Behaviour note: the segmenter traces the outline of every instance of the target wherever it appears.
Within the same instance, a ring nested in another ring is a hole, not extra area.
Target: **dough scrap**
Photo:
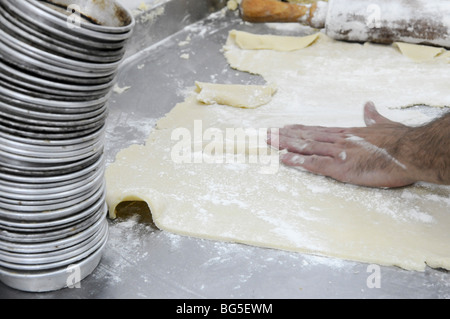
[[[449,105],[450,71],[446,61],[418,63],[405,59],[391,46],[350,44],[320,37],[313,47],[291,52],[282,52],[271,50],[244,50],[228,41],[225,50],[225,56],[233,68],[262,75],[268,83],[276,83],[278,90],[269,103],[254,109],[237,108],[220,105],[211,107],[198,101],[194,93],[160,120],[144,145],[134,145],[118,154],[115,163],[109,165],[106,172],[107,201],[111,218],[115,218],[115,208],[121,201],[142,200],[148,202],[155,223],[160,229],[183,235],[333,257],[383,265],[394,265],[410,270],[424,271],[426,266],[450,269],[450,187],[424,184],[398,189],[373,189],[343,184],[330,179],[279,165],[277,156],[259,156],[271,150],[259,148],[256,157],[249,153],[250,147],[218,148],[234,138],[227,137],[227,132],[242,129],[261,131],[267,128],[299,123],[311,125],[363,126],[362,107],[367,100],[373,100],[384,116],[416,126],[431,119],[419,111],[397,109],[410,104]]]
[[[440,55],[441,55],[447,51],[443,48],[441,48],[423,45],[412,44],[408,43],[396,42],[395,41],[394,46],[398,47],[402,54],[416,62],[423,62],[431,60]]]
[[[198,94],[197,97],[198,101],[208,104],[215,104],[226,105],[234,107],[249,108],[255,108],[269,103],[276,92],[276,88],[272,86],[253,85],[219,84],[196,82],[196,85]]]
[[[293,51],[303,49],[313,44],[319,37],[320,33],[302,37],[287,36],[265,35],[257,35],[250,33],[236,30],[232,30],[230,33],[230,37],[241,49],[250,50],[265,50],[288,51]]]

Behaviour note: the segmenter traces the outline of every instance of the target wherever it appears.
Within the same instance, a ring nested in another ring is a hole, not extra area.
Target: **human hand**
[[[401,153],[405,148],[403,144],[410,140],[407,137],[413,128],[390,120],[379,114],[372,102],[368,102],[364,108],[364,119],[367,127],[337,128],[296,125],[287,126],[279,130],[279,135],[270,132],[267,143],[282,150],[288,150],[285,154],[281,155],[281,160],[286,166],[301,168],[313,173],[330,177],[342,182],[372,187],[399,187],[408,185],[418,181],[419,168],[412,164],[409,152]]]

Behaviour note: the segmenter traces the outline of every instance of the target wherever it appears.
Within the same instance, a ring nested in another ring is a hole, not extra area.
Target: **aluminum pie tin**
[[[81,21],[80,27],[104,33],[127,33],[132,31],[135,23],[133,15],[117,1],[106,0],[96,1],[95,2],[83,0],[48,0],[46,1],[28,1],[32,4],[62,19],[67,20],[67,14],[73,13],[66,8],[69,6],[75,4],[81,9],[81,15],[86,17],[89,20],[88,23]]]
[[[99,127],[103,127],[105,123],[107,115],[106,103],[105,106],[101,108],[102,112],[88,113],[85,118],[75,119],[70,119],[70,116],[65,116],[61,118],[55,120],[43,119],[38,119],[30,117],[26,117],[10,112],[4,112],[0,105],[0,120],[3,119],[5,125],[12,125],[12,123],[21,123],[21,125],[26,125],[35,126],[37,131],[45,131],[44,127],[45,128],[52,128],[52,131],[66,131],[70,128],[77,127],[82,127],[86,125],[99,124]]]
[[[50,230],[45,232],[27,233],[14,232],[6,230],[0,230],[0,239],[12,243],[19,244],[23,244],[42,243],[51,242],[72,236],[77,234],[89,228],[96,223],[99,219],[104,218],[107,212],[107,208],[106,204],[102,208],[86,217],[81,219],[74,224],[70,224],[63,228],[54,230]]]
[[[30,121],[26,120],[22,121],[16,119],[9,116],[7,117],[0,115],[0,125],[14,129],[20,130],[24,132],[30,132],[54,134],[76,133],[80,132],[84,133],[88,130],[97,130],[101,128],[105,125],[106,121],[106,113],[96,118],[85,120],[81,120],[77,122],[69,122],[65,123],[57,122],[47,122],[40,124],[35,120]]]
[[[26,0],[19,3],[14,2],[16,6],[25,12],[34,15],[38,15],[40,18],[36,24],[50,26],[56,29],[66,28],[70,35],[75,36],[80,36],[84,38],[100,42],[98,43],[109,45],[104,48],[113,48],[117,45],[121,44],[130,37],[133,20],[127,10],[123,12],[129,15],[129,21],[126,27],[126,31],[124,27],[121,32],[104,32],[93,29],[96,25],[101,28],[100,23],[89,23],[86,18],[89,17],[91,21],[98,21],[102,18],[112,18],[114,11],[113,7],[118,8],[115,1],[107,1],[103,0],[97,1],[85,1],[81,0],[64,2],[63,0],[58,1],[60,6],[66,7],[71,6],[73,9],[75,4],[81,11],[80,18],[77,26],[68,28],[68,16],[55,9],[58,6],[46,6],[35,0]],[[96,7],[98,1],[101,6]],[[48,4],[53,3],[49,0]],[[97,17],[92,16],[95,13]],[[13,0],[5,0],[10,2]],[[89,13],[85,11],[92,11]],[[96,9],[95,11],[90,9]]]
[[[54,38],[49,37],[42,33],[38,33],[33,29],[20,22],[19,20],[11,16],[6,10],[2,10],[0,4],[0,18],[3,25],[13,37],[22,39],[22,40],[32,44],[36,47],[48,52],[51,53],[66,57],[70,57],[80,61],[100,63],[111,63],[121,61],[123,58],[125,50],[123,48],[116,51],[96,51],[80,48],[81,47],[76,48]]]
[[[30,42],[38,46],[43,46],[51,51],[56,53],[60,52],[67,56],[78,58],[78,54],[81,54],[84,60],[102,63],[109,62],[114,62],[122,59],[126,49],[124,47],[113,50],[111,49],[108,50],[89,47],[84,43],[78,43],[75,45],[65,39],[59,38],[55,35],[48,34],[37,28],[33,21],[27,21],[16,15],[12,12],[8,8],[4,2],[0,2],[0,14],[7,19],[11,26],[10,30],[16,32]],[[98,60],[102,58],[104,60]]]
[[[0,267],[0,280],[9,287],[23,291],[30,292],[48,292],[63,289],[69,285],[76,284],[76,282],[72,282],[68,283],[68,279],[71,273],[71,270],[76,269],[80,275],[78,279],[83,280],[93,272],[97,267],[101,260],[104,248],[107,242],[107,237],[106,237],[101,247],[90,255],[84,259],[79,261],[70,267],[64,267],[47,271],[18,271]]]
[[[99,73],[103,76],[109,75],[115,71],[122,61],[119,61],[112,63],[91,63],[68,58],[50,53],[44,50],[42,50],[34,46],[15,38],[3,30],[4,26],[0,24],[0,37],[5,44],[16,51],[26,55],[38,61],[50,64],[54,66],[73,70],[77,70],[89,73]],[[1,15],[0,16],[0,22],[2,22]]]
[[[80,102],[73,102],[55,101],[44,99],[31,97],[24,94],[19,93],[0,86],[0,93],[3,101],[9,102],[13,105],[23,106],[34,106],[41,109],[51,111],[49,112],[55,111],[66,112],[70,111],[75,112],[82,112],[97,109],[105,104],[109,97],[109,95],[107,95],[95,100]]]
[[[23,55],[18,53],[11,55],[15,52],[0,42],[0,60],[23,72],[28,73],[48,81],[59,82],[71,85],[101,85],[109,83],[115,78],[116,73],[104,77],[100,77],[96,74],[82,73],[85,77],[80,77],[69,75],[61,68],[59,68],[60,73],[53,72],[46,68],[45,65]],[[36,64],[40,64],[39,68]],[[9,52],[5,54],[7,50]]]
[[[7,152],[14,152],[17,154],[24,156],[53,159],[54,158],[62,158],[62,159],[75,157],[78,156],[83,156],[94,153],[104,145],[104,139],[102,138],[97,139],[93,140],[89,143],[85,143],[77,145],[74,147],[67,149],[63,147],[39,146],[28,144],[23,143],[3,138],[0,134],[0,150]]]
[[[71,78],[104,78],[110,76],[115,72],[116,68],[108,69],[107,71],[99,70],[92,70],[72,67],[70,64],[58,63],[56,61],[48,60],[42,60],[38,54],[32,51],[29,51],[24,48],[9,41],[4,35],[0,34],[0,50],[4,53],[3,56],[7,61],[14,61],[16,64],[21,63],[28,66],[32,69],[40,70],[44,70],[48,73],[55,75],[58,75],[62,78],[70,79]]]
[[[0,260],[7,262],[21,264],[25,264],[32,261],[33,263],[40,264],[46,264],[44,260],[37,261],[36,258],[42,259],[46,255],[52,256],[61,255],[70,252],[77,248],[81,244],[85,244],[91,241],[96,236],[104,231],[105,225],[106,214],[98,218],[91,220],[92,223],[84,229],[74,234],[63,237],[60,239],[49,242],[40,242],[15,244],[13,245],[27,247],[34,245],[47,246],[46,251],[38,252],[35,251],[31,253],[6,251],[7,250],[0,250]],[[59,243],[65,243],[63,247],[58,246]],[[73,243],[69,242],[70,239],[74,239]],[[54,262],[54,261],[48,261],[47,263]],[[98,241],[101,238],[97,238]],[[67,259],[66,257],[61,259]]]
[[[103,127],[106,123],[106,113],[92,119],[81,120],[76,122],[73,121],[65,123],[63,122],[50,122],[48,121],[40,123],[38,120],[32,120],[30,121],[25,119],[22,121],[11,116],[6,116],[0,115],[0,125],[14,129],[20,130],[24,132],[29,132],[55,134],[76,133],[80,132],[83,133],[87,131],[97,130]]]
[[[95,95],[106,95],[114,84],[113,80],[105,83],[93,85],[83,85],[69,84],[60,82],[56,82],[44,79],[40,77],[34,76],[32,74],[23,72],[18,68],[14,68],[0,61],[0,76],[16,84],[21,85],[30,89],[43,90],[48,89],[50,93],[56,92],[60,92],[60,94],[71,94],[73,93],[84,94],[88,96]]]
[[[13,15],[20,18],[28,25],[34,28],[38,31],[43,32],[64,40],[71,44],[84,46],[97,49],[117,49],[124,46],[127,38],[129,38],[130,34],[119,35],[119,38],[115,38],[108,34],[99,33],[88,30],[84,30],[80,28],[68,28],[67,18],[63,20],[56,18],[54,15],[48,14],[26,1],[16,1],[4,0],[3,3],[4,7]]]
[[[73,111],[72,109],[70,113],[66,113],[46,112],[45,109],[41,111],[31,109],[31,110],[24,107],[12,105],[4,102],[0,101],[0,111],[7,116],[11,117],[18,116],[24,118],[29,118],[30,121],[34,120],[62,122],[69,122],[90,119],[97,116],[106,114],[107,110],[107,106],[106,103],[92,110],[85,112],[72,113]]]
[[[72,192],[65,192],[52,194],[52,196],[42,195],[32,195],[31,193],[26,195],[15,193],[8,191],[0,191],[0,205],[2,205],[1,203],[9,204],[11,207],[4,206],[3,208],[15,211],[32,212],[39,211],[43,211],[42,207],[46,205],[61,204],[63,203],[68,206],[71,201],[80,199],[85,194],[87,194],[96,183],[100,183],[103,177],[99,174],[98,174],[85,184],[81,184],[80,189],[77,193],[75,188]]]
[[[11,175],[15,175],[29,178],[46,177],[57,177],[63,175],[74,173],[83,169],[89,167],[98,160],[101,156],[103,152],[98,152],[98,154],[82,160],[66,164],[58,165],[51,165],[37,164],[25,162],[15,161],[4,157],[0,155],[0,173],[3,173]]]
[[[0,209],[2,216],[0,216],[0,230],[3,230],[20,233],[39,233],[63,229],[71,225],[75,225],[81,220],[93,214],[104,205],[105,201],[104,187],[96,194],[84,203],[80,203],[75,207],[67,208],[62,210],[46,213],[21,213],[12,218],[19,218],[25,215],[29,219],[33,219],[40,220],[35,222],[31,221],[15,221],[4,218],[5,214],[8,218],[12,214]],[[0,243],[0,249],[8,250],[6,243]]]
[[[53,184],[30,184],[6,182],[0,182],[0,196],[5,197],[1,200],[6,201],[10,199],[20,201],[47,201],[58,200],[71,197],[79,192],[82,192],[92,187],[92,183],[100,178],[104,173],[104,167],[93,171],[77,179],[70,180],[65,183]]]
[[[67,94],[68,95],[62,95],[61,92],[56,92],[51,93],[42,91],[37,88],[31,90],[28,88],[23,86],[22,83],[16,84],[12,81],[10,79],[6,79],[0,75],[0,85],[10,90],[33,97],[37,98],[41,98],[51,100],[59,100],[65,102],[81,102],[88,101],[94,99],[100,98],[108,93],[102,93],[97,95],[87,96],[82,95],[80,92],[74,92],[78,94],[71,95]]]
[[[0,230],[24,234],[40,234],[44,235],[50,232],[58,231],[66,229],[69,227],[76,226],[80,221],[90,217],[98,211],[105,203],[105,195],[103,194],[101,198],[95,203],[90,207],[89,207],[75,215],[60,219],[46,222],[38,223],[15,223],[15,225],[19,227],[4,225],[0,224]],[[0,243],[0,249],[9,250],[10,247],[16,247],[13,251],[17,251],[22,246],[11,246],[11,242],[6,245],[6,243]]]
[[[4,125],[0,125],[0,132],[19,137],[32,139],[39,140],[63,140],[81,138],[92,134],[96,132],[100,129],[95,127],[91,129],[83,131],[77,131],[57,133],[53,132],[38,132],[26,131],[12,127]]]
[[[100,157],[103,152],[103,148],[98,150],[88,157],[80,159],[74,156],[74,160],[60,161],[56,163],[51,159],[41,159],[21,156],[5,152],[0,152],[0,162],[5,168],[16,169],[23,169],[23,175],[27,175],[27,173],[39,175],[45,175],[48,173],[52,175],[56,172],[61,172],[78,170],[95,162],[98,157]],[[0,171],[4,168],[0,167]]]
[[[22,206],[18,207],[14,210],[11,210],[0,208],[0,229],[2,224],[3,225],[19,228],[46,228],[48,222],[61,221],[66,217],[75,216],[81,212],[89,208],[89,205],[93,205],[102,198],[105,188],[103,180],[96,187],[82,194],[68,205],[64,202],[62,208],[58,208],[56,205],[42,206]]]
[[[100,150],[91,151],[75,156],[55,158],[44,158],[27,156],[23,156],[3,151],[0,157],[0,164],[5,166],[5,168],[14,169],[21,169],[25,171],[32,172],[33,174],[39,171],[50,173],[66,170],[76,169],[77,168],[86,161],[91,161],[92,156],[97,156],[99,152],[103,152],[104,147],[102,143]]]
[[[103,127],[89,135],[83,136],[82,138],[74,139],[54,140],[22,138],[22,137],[9,134],[0,131],[0,141],[5,147],[9,146],[18,148],[18,152],[25,151],[56,153],[75,152],[89,148],[91,148],[99,142],[104,141],[105,135],[105,127]],[[0,182],[1,184],[1,177]]]
[[[37,198],[32,198],[28,200],[24,199],[11,198],[11,193],[0,192],[0,209],[4,209],[7,211],[14,212],[14,218],[19,217],[21,213],[25,213],[32,221],[37,220],[41,220],[42,215],[48,215],[47,212],[57,211],[74,206],[96,194],[96,190],[100,187],[103,181],[103,176],[101,175],[81,186],[79,192],[74,191],[64,197],[63,194],[59,194],[59,196],[51,199],[45,198],[40,200]],[[7,215],[4,216],[8,219]]]
[[[103,171],[99,171],[84,183],[77,183],[77,186],[67,191],[56,193],[49,195],[45,193],[35,194],[32,191],[27,194],[19,194],[20,190],[18,189],[5,190],[0,188],[0,207],[8,210],[20,212],[37,212],[54,210],[55,208],[51,207],[43,209],[45,206],[52,205],[64,205],[55,209],[60,209],[75,204],[81,200],[83,196],[88,196],[92,193],[91,189],[96,189],[103,180]]]
[[[72,258],[76,258],[80,257],[83,258],[82,254],[90,250],[99,244],[105,232],[99,232],[86,240],[86,241],[79,243],[68,248],[51,252],[34,254],[19,254],[0,252],[0,266],[4,266],[11,269],[26,270],[42,270],[56,268],[63,266],[63,265],[54,263],[67,262],[73,262]],[[29,268],[25,266],[29,264]]]
[[[66,185],[67,183],[79,178],[95,170],[97,170],[104,165],[104,156],[102,153],[99,158],[95,159],[91,164],[84,167],[78,170],[72,172],[68,172],[62,173],[58,175],[36,176],[33,177],[6,173],[0,171],[0,181],[6,181],[10,182],[27,184],[38,185],[51,185],[51,187],[57,187],[57,185]]]
[[[11,269],[22,271],[37,271],[48,270],[67,266],[87,257],[102,246],[108,235],[108,226],[105,219],[101,219],[100,227],[91,227],[91,229],[95,230],[95,233],[81,241],[63,249],[55,245],[55,249],[51,251],[43,253],[36,253],[34,257],[24,253],[22,259],[19,254],[13,254],[9,253],[5,254],[0,253],[0,267],[5,267]]]
[[[96,222],[83,231],[75,234],[74,235],[50,242],[38,242],[23,244],[22,242],[21,244],[8,242],[0,242],[0,252],[3,251],[20,254],[25,254],[40,253],[51,252],[57,249],[63,249],[72,246],[85,240],[97,232],[100,226],[106,218],[106,214],[104,214],[102,219],[94,221]],[[103,201],[97,208],[96,210],[90,212],[89,216],[96,212],[106,204]]]
[[[69,265],[82,259],[90,255],[102,245],[107,235],[107,228],[105,227],[103,231],[95,235],[84,242],[80,243],[62,251],[57,251],[50,253],[32,254],[36,256],[24,255],[23,256],[10,254],[0,257],[0,267],[5,267],[21,271],[27,270],[28,271],[36,271],[49,270]]]

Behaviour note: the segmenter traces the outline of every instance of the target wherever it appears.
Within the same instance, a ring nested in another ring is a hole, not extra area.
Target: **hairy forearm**
[[[300,167],[316,174],[328,176],[342,182],[372,187],[400,187],[413,184],[417,182],[425,182],[450,185],[450,112],[427,124],[417,127],[411,127],[390,120],[379,113],[371,102],[365,104],[364,117],[367,126],[346,128],[296,125],[286,126],[268,140],[270,144],[288,151],[282,158],[282,162],[289,166]]]
[[[423,126],[412,128],[406,132],[400,141],[399,147],[395,151],[396,158],[407,158],[409,163],[407,166],[418,180],[440,184],[450,184],[450,112],[447,112],[445,115]]]

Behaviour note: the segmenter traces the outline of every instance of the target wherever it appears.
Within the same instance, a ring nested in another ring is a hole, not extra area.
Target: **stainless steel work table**
[[[370,288],[372,273],[367,264],[234,244],[184,237],[157,230],[151,223],[150,218],[136,216],[110,221],[110,237],[101,262],[93,274],[80,283],[82,287],[41,294],[19,292],[0,284],[0,298],[251,298],[450,298],[450,275],[447,271],[428,269],[424,273],[407,271],[394,267],[380,267],[380,287]],[[110,98],[106,147],[108,163],[112,162],[118,151],[132,144],[144,142],[158,118],[162,117],[177,103],[183,101],[186,91],[194,87],[194,81],[213,81],[235,83],[264,83],[261,78],[230,69],[221,51],[230,30],[236,28],[257,33],[293,34],[290,28],[246,24],[242,23],[237,12],[225,11],[210,13],[224,5],[224,1],[195,0],[191,1],[162,1],[148,12],[137,17],[138,24],[134,38],[130,43],[130,54],[136,53],[125,62],[118,75],[118,87],[125,91],[116,90]]]

